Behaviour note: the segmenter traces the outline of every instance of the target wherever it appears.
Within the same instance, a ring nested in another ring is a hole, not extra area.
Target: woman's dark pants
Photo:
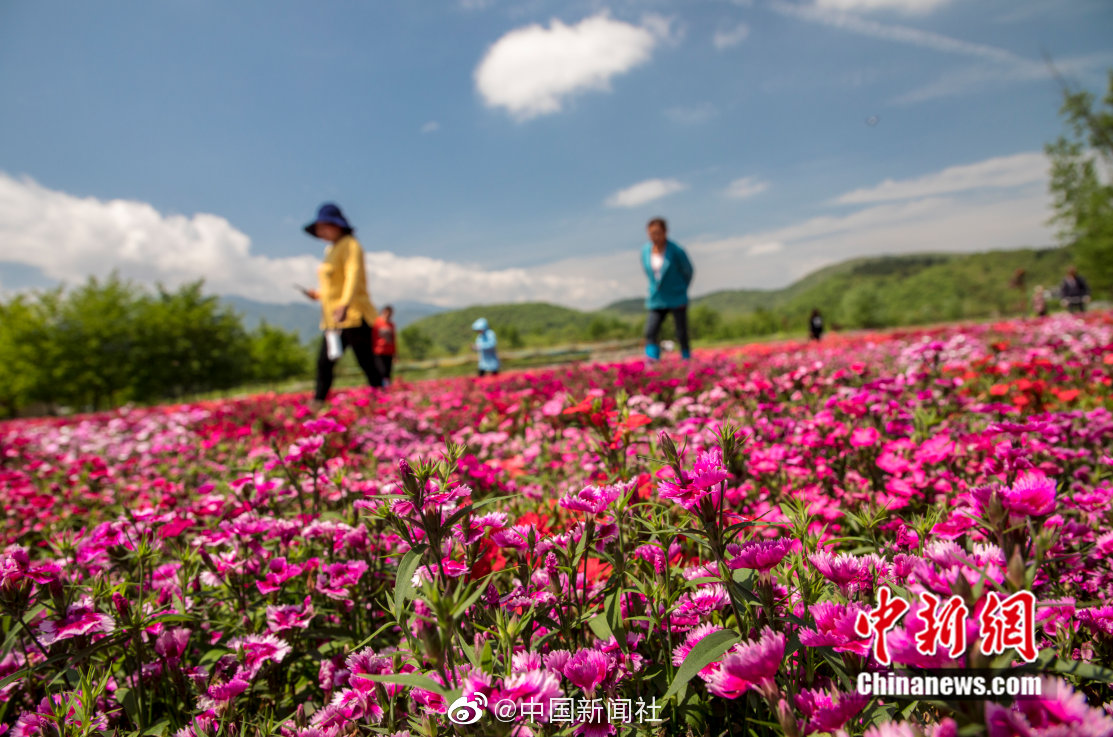
[[[372,328],[364,321],[359,327],[345,328],[340,331],[341,342],[344,350],[351,346],[357,360],[371,387],[383,387],[382,377],[376,364],[372,346]],[[328,359],[326,340],[322,338],[317,364],[316,399],[322,402],[326,399],[332,384],[335,361]]]

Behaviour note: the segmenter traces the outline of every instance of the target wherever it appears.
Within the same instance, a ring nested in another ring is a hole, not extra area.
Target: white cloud
[[[664,179],[656,178],[643,181],[616,192],[606,199],[605,204],[609,207],[635,207],[645,204],[686,189],[687,185],[675,179]]]
[[[1042,152],[1026,152],[1007,156],[994,158],[967,165],[954,166],[917,178],[896,181],[888,179],[873,187],[858,189],[836,198],[834,202],[838,204],[859,204],[919,198],[986,188],[1004,188],[1015,187],[1045,180],[1048,175],[1049,161]]]
[[[647,62],[662,33],[668,33],[668,22],[655,15],[647,20],[648,26],[638,26],[615,20],[602,13],[570,26],[554,18],[548,28],[536,24],[512,30],[496,41],[487,51],[474,74],[477,89],[488,106],[503,109],[520,121],[561,111],[569,98],[586,91],[608,91],[613,78]]]
[[[1029,63],[1026,59],[999,47],[969,42],[943,35],[906,26],[880,23],[836,10],[817,6],[807,6],[783,0],[771,0],[768,7],[780,14],[858,34],[892,42],[906,44],[934,50],[943,53],[974,57],[992,61],[1012,64]]]
[[[422,125],[419,132],[426,134],[436,132],[441,127],[437,121],[429,121]]]
[[[772,241],[768,242],[755,244],[746,251],[748,256],[755,256],[772,254],[777,253],[783,250],[784,245],[777,241]]]
[[[710,103],[703,103],[698,105],[688,107],[680,106],[667,108],[663,113],[673,122],[685,125],[696,125],[706,122],[716,115],[717,110],[715,106]]]
[[[862,11],[891,10],[913,14],[926,13],[937,9],[949,3],[951,0],[815,0],[815,5],[820,8],[847,11]]]
[[[71,284],[81,283],[89,276],[103,277],[115,270],[123,277],[148,285],[160,282],[171,288],[202,278],[208,293],[234,294],[266,302],[287,302],[296,298],[291,283],[314,284],[320,252],[318,242],[305,241],[308,255],[276,258],[254,252],[250,238],[222,217],[212,214],[164,215],[145,202],[81,198],[44,187],[27,178],[18,180],[0,172],[0,262],[13,262],[36,268],[49,280]],[[370,291],[376,302],[412,299],[448,307],[481,302],[545,300],[569,304],[599,303],[600,296],[616,293],[617,281],[587,272],[558,277],[538,269],[512,268],[493,270],[431,258],[409,257],[374,250],[374,244],[365,242]],[[18,285],[4,284],[9,291]]]
[[[964,252],[1051,246],[1055,241],[1053,230],[1047,226],[1052,210],[1045,177],[1017,186],[959,189],[945,194],[900,200],[880,200],[843,215],[811,217],[781,228],[722,237],[700,238],[677,231],[669,234],[689,251],[697,271],[692,293],[697,295],[723,289],[783,287],[821,267],[855,257],[905,253]],[[644,276],[636,270],[637,252],[631,251],[569,260],[545,267],[552,274],[597,273],[616,274],[625,289],[618,295],[637,295],[645,291]],[[985,174],[976,181],[989,183],[1026,180],[1037,170],[1018,167],[1012,176],[996,163],[982,162],[965,167],[954,167],[920,178],[926,183],[964,180],[944,172],[962,169]],[[921,193],[940,188],[923,186]]]
[[[750,29],[746,23],[741,23],[729,29],[721,29],[716,31],[713,37],[713,44],[716,49],[722,50],[739,45],[749,37]]]
[[[1025,61],[1005,66],[994,64],[979,64],[947,72],[934,81],[898,96],[892,102],[898,105],[905,105],[972,92],[990,87],[997,88],[1012,83],[1048,80],[1054,78],[1056,69],[1061,74],[1084,75],[1092,71],[1106,68],[1113,58],[1113,54],[1107,52],[1056,60],[1054,70],[1045,61]]]
[[[725,196],[736,199],[743,199],[751,197],[767,190],[769,186],[768,182],[761,180],[756,177],[751,176],[737,179],[732,182],[724,192]]]

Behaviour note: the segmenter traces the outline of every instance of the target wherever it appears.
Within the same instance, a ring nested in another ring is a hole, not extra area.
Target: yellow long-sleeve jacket
[[[318,268],[319,296],[323,311],[322,330],[359,327],[364,320],[371,326],[377,315],[368,291],[364,255],[361,245],[352,235],[346,235],[326,249],[324,260]],[[338,324],[334,322],[333,314],[340,305],[347,305],[348,309],[344,321]]]

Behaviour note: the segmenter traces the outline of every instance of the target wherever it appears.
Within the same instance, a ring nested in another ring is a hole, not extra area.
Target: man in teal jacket
[[[694,273],[693,267],[685,251],[678,245],[667,239],[667,222],[662,218],[655,218],[646,225],[649,241],[642,248],[642,262],[650,285],[646,304],[648,313],[645,331],[646,346],[645,351],[649,359],[656,360],[660,358],[659,334],[661,326],[668,313],[672,313],[677,337],[683,358],[688,359],[690,355],[687,314],[688,296],[687,292]]]

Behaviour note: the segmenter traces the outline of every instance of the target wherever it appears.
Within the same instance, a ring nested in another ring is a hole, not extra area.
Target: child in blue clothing
[[[479,318],[472,325],[472,330],[477,334],[473,348],[479,353],[478,366],[478,376],[482,377],[488,374],[495,375],[499,373],[500,365],[496,350],[496,339],[495,332],[490,329],[488,322],[485,318]]]
[[[688,289],[693,277],[694,269],[685,251],[678,245],[667,239],[667,222],[662,218],[653,218],[647,225],[649,240],[643,247],[642,260],[649,284],[649,291],[646,305],[649,312],[645,330],[645,353],[650,360],[660,359],[659,331],[666,316],[672,314],[677,337],[683,358],[690,359],[690,347],[687,315]]]

